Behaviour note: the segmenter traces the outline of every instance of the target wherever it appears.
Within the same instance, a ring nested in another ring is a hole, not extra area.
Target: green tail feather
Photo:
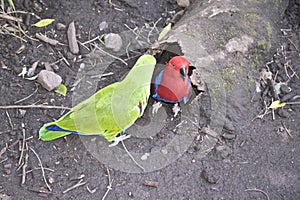
[[[71,132],[63,131],[54,131],[45,129],[47,128],[47,127],[52,125],[56,125],[55,121],[50,123],[44,124],[42,128],[39,131],[39,138],[44,141],[49,141],[63,137],[67,135],[71,134]]]

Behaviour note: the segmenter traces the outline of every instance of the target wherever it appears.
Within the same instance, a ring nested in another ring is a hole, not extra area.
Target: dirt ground
[[[75,135],[49,142],[44,142],[38,139],[38,130],[43,124],[59,117],[65,111],[60,109],[42,109],[38,108],[22,109],[0,109],[1,122],[0,127],[0,199],[103,199],[171,199],[250,199],[295,200],[300,199],[300,138],[299,134],[300,116],[300,108],[298,104],[284,106],[282,116],[276,115],[276,119],[272,121],[272,114],[268,114],[262,119],[251,120],[261,111],[263,107],[254,107],[250,113],[257,113],[253,115],[244,114],[244,120],[237,121],[233,118],[229,118],[215,148],[205,157],[199,154],[200,135],[197,135],[189,148],[182,156],[166,166],[150,172],[142,173],[131,173],[116,169],[108,163],[99,162],[86,148],[79,136]],[[44,62],[55,63],[58,67],[55,72],[61,76],[69,91],[77,80],[77,73],[81,62],[90,51],[81,46],[79,55],[70,54],[67,42],[66,29],[59,30],[55,24],[60,23],[67,25],[71,22],[75,22],[78,41],[84,42],[104,33],[120,33],[136,27],[145,27],[158,21],[156,27],[163,27],[180,9],[175,0],[159,1],[138,1],[113,0],[114,5],[102,0],[72,1],[40,1],[16,0],[16,10],[34,13],[42,18],[52,18],[56,21],[47,27],[39,28],[30,25],[38,21],[34,15],[18,13],[24,20],[23,29],[27,31],[27,35],[22,37],[28,42],[21,43],[17,37],[1,31],[8,21],[0,19],[0,79],[1,105],[23,105],[42,104],[71,107],[73,100],[71,91],[64,97],[44,89],[33,81],[27,80],[18,75],[24,66],[29,68],[35,61],[41,60],[37,71],[42,70]],[[300,14],[300,1],[290,0],[290,4],[281,23],[282,29],[288,29],[288,36],[282,38],[282,44],[289,44],[288,58],[296,74],[300,75]],[[139,143],[140,140],[125,141],[128,150],[144,152],[160,146],[174,135],[173,130],[180,119],[171,120],[171,116],[167,115],[167,126],[163,127],[152,140],[146,139]],[[116,60],[109,69],[114,75],[99,79],[99,88],[121,79],[130,68]],[[38,31],[50,37],[63,43],[54,46],[33,40],[27,36],[34,36]],[[295,76],[288,84],[294,96],[300,94],[300,80]],[[209,104],[209,96],[204,94],[201,107],[204,113]],[[198,126],[205,126],[209,115],[204,115]],[[138,122],[147,124],[147,118]],[[23,44],[25,48],[22,52],[18,52]],[[130,52],[135,57],[140,52]],[[275,52],[270,52],[270,61]],[[227,110],[231,117],[234,111]],[[261,104],[260,98],[253,99]],[[25,173],[26,180],[22,185]],[[168,112],[172,108],[167,107]]]

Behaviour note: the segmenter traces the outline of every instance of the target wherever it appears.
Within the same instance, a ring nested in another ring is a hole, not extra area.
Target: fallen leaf
[[[60,84],[59,86],[55,91],[56,93],[61,95],[66,96],[67,90],[66,86],[64,84]]]
[[[286,103],[284,102],[281,103],[280,100],[275,100],[277,101],[272,102],[272,104],[268,107],[274,109],[282,107],[286,105]]]
[[[33,26],[40,27],[44,27],[49,25],[55,20],[53,19],[43,19],[38,22],[32,25]]]
[[[171,29],[171,25],[172,26],[170,22],[168,25],[163,28],[158,37],[158,41],[159,41],[164,38]]]

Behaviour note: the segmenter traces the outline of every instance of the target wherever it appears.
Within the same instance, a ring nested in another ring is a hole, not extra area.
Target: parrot
[[[54,122],[44,124],[39,131],[39,138],[44,141],[50,141],[70,134],[89,135],[99,135],[104,137],[108,142],[112,142],[109,146],[115,146],[121,141],[130,137],[130,135],[124,134],[126,129],[130,127],[138,118],[142,116],[147,105],[150,94],[151,80],[156,63],[155,57],[146,53],[140,57],[126,76],[122,81],[113,83],[99,90],[87,99],[76,105],[71,110]]]
[[[174,115],[175,118],[180,110],[178,103],[182,102],[185,104],[187,103],[192,93],[191,81],[188,75],[189,67],[189,61],[185,57],[181,56],[175,56],[170,60],[165,68],[158,75],[155,80],[155,82],[152,87],[152,98],[157,101],[153,106],[152,114],[154,115],[162,105],[161,101],[168,103],[174,104],[173,109]]]

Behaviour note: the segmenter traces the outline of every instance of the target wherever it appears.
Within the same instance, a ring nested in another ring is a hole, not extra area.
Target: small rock
[[[53,72],[45,70],[43,70],[38,74],[37,81],[37,82],[41,84],[42,86],[43,87],[49,91],[51,91],[55,89],[61,84],[62,80],[62,78],[57,74]]]
[[[57,23],[56,25],[56,29],[59,30],[65,30],[66,29],[66,25],[61,23]]]
[[[12,166],[12,164],[5,164],[4,167],[6,169],[10,169]]]
[[[181,7],[185,8],[189,6],[190,5],[190,1],[188,0],[177,0],[177,4]]]
[[[55,182],[55,179],[52,177],[49,177],[48,181],[51,185],[52,184]]]
[[[230,147],[229,147],[225,145],[220,145],[222,146],[217,146],[216,149],[217,153],[223,158],[227,158],[231,153],[231,151]]]
[[[235,134],[225,133],[221,136],[225,139],[231,140],[236,138],[236,135]]]
[[[21,117],[24,117],[26,113],[26,110],[24,109],[19,109],[18,111]]]
[[[108,23],[106,21],[102,21],[99,25],[100,32],[101,31],[105,29],[108,28]]]
[[[284,84],[283,83],[280,87],[280,90],[282,94],[287,94],[291,92],[291,88]]]
[[[290,117],[290,113],[284,109],[278,109],[277,113],[278,113],[279,116],[283,118],[287,118]]]
[[[120,35],[114,33],[110,33],[104,36],[105,47],[112,50],[112,51],[117,52],[121,50],[122,46],[122,37],[121,39]]]
[[[202,175],[207,182],[212,184],[216,184],[219,179],[218,175],[217,177],[214,171],[210,170],[206,170],[208,169],[202,171]]]

